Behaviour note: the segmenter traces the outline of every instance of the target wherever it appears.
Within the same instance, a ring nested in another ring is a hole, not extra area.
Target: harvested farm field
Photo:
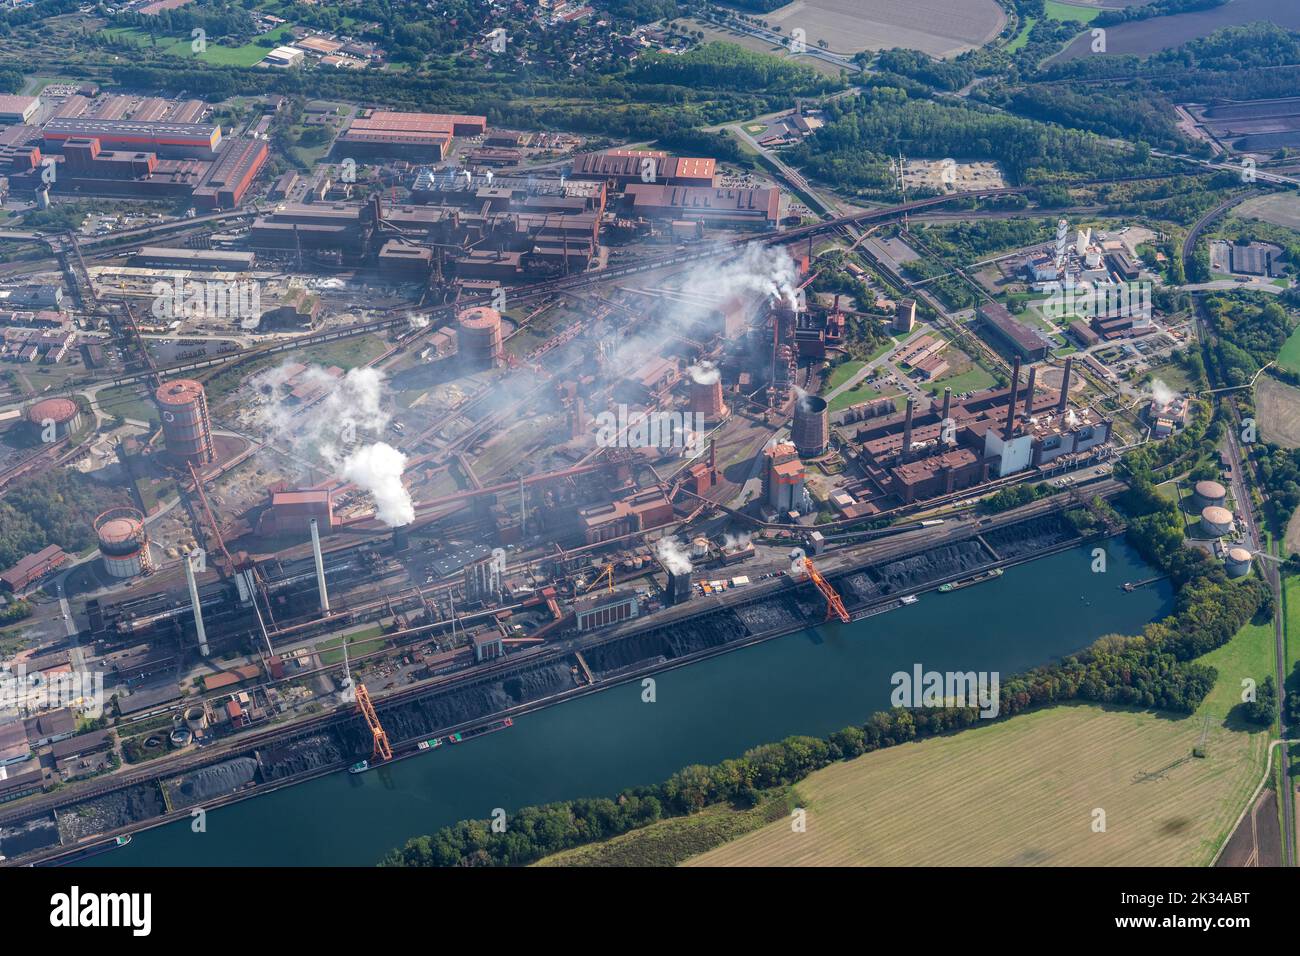
[[[985,44],[997,37],[1007,21],[995,0],[797,0],[763,15],[764,19],[787,35],[795,28],[805,29],[809,46],[824,39],[833,53],[851,54],[864,50],[883,50],[898,47],[921,50],[935,57],[953,56]]]
[[[1146,56],[1160,51],[1177,47],[1226,27],[1242,25],[1256,21],[1267,21],[1289,30],[1300,30],[1300,5],[1291,0],[1234,0],[1230,3],[1207,10],[1159,17],[1127,23],[1108,28],[1106,54]],[[1085,31],[1051,61],[1063,61],[1091,55],[1092,35]]]
[[[1277,380],[1266,374],[1260,377],[1254,390],[1254,397],[1259,421],[1260,437],[1265,441],[1289,449],[1300,448],[1300,389]],[[1287,353],[1285,348],[1280,358],[1281,363],[1290,367],[1290,363],[1284,357]],[[1292,348],[1292,343],[1288,342],[1286,348]]]
[[[972,866],[1051,865],[1205,866],[1211,861],[1257,783],[1263,765],[1266,735],[1233,731],[1196,719],[1079,704],[1051,708],[947,736],[883,750],[815,772],[795,787],[808,813],[806,833],[795,833],[784,819],[692,859],[688,865],[963,865]],[[1105,811],[1105,832],[1093,831],[1097,809]],[[1205,759],[1191,753],[1206,732]]]

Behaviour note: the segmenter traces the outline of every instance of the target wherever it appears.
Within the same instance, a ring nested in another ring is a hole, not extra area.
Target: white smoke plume
[[[1169,386],[1160,379],[1156,378],[1151,383],[1152,396],[1154,401],[1161,406],[1165,406],[1175,400],[1176,394]]]
[[[280,389],[293,374],[287,363],[258,377],[257,385],[270,388],[272,398],[259,412],[259,425],[274,439],[287,443],[299,457],[319,457],[340,480],[349,481],[373,495],[378,518],[389,526],[405,525],[414,519],[413,503],[401,480],[407,456],[383,441],[364,442],[363,433],[379,433],[391,419],[382,404],[383,374],[375,368],[354,368],[338,379],[318,366],[310,366],[293,381],[297,387],[320,391],[325,396],[310,406],[294,406],[280,401]]]
[[[794,306],[797,302],[796,289],[798,278],[795,262],[784,249],[749,243],[738,256],[726,261],[702,261],[691,268],[678,288],[679,294],[667,298],[657,313],[660,318],[653,333],[633,335],[621,338],[609,358],[607,369],[615,375],[630,372],[662,349],[665,336],[679,334],[689,339],[696,326],[710,311],[738,297],[768,295]]]
[[[688,554],[684,547],[674,538],[670,536],[666,536],[659,541],[656,547],[656,555],[667,570],[674,574],[689,573],[693,567]]]
[[[688,374],[693,382],[700,385],[711,385],[720,380],[720,372],[714,363],[705,360],[689,367]]]
[[[727,533],[723,535],[723,550],[728,551],[733,551],[746,548],[750,544],[751,536],[749,533],[742,533],[738,535],[734,535]]]

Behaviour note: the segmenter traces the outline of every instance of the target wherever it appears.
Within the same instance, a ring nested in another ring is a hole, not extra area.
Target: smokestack
[[[1060,396],[1057,409],[1058,415],[1064,415],[1067,408],[1073,361],[1073,355],[1066,358],[1064,369]]]
[[[322,614],[328,616],[330,610],[326,584],[326,579],[319,536],[317,519],[313,517],[310,521],[310,529],[321,610]]]
[[[1019,379],[1021,368],[1021,358],[1017,355],[1014,360],[1010,389],[1007,416],[1004,428],[1004,440],[1010,440],[1013,434],[1015,416],[1019,387]]]
[[[945,387],[941,418],[941,423],[945,422],[949,419],[950,415],[952,392],[952,387]]]
[[[192,554],[187,552],[184,563],[188,588],[191,600],[197,636],[199,651],[203,657],[209,656],[209,647],[207,642],[196,581],[192,561]]]
[[[1032,366],[1029,370],[1024,405],[1024,413],[1027,417],[1033,414],[1033,404],[1036,376],[1036,366]]]
[[[912,444],[913,424],[914,410],[915,404],[914,399],[909,397],[907,401],[906,416],[904,426],[904,432],[901,456],[903,461],[906,461],[910,455]]]

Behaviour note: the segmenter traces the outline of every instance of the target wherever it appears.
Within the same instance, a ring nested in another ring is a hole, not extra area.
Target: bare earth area
[[[1006,24],[1005,15],[994,0],[797,0],[762,16],[788,36],[793,29],[802,28],[810,45],[824,39],[832,52],[850,54],[865,50],[879,50],[900,47],[920,50],[937,57],[951,56],[983,45],[997,36]]]
[[[795,788],[807,811],[807,832],[796,832],[787,818],[692,859],[689,865],[1120,865],[1203,866],[1209,863],[1255,787],[1263,764],[1267,735],[1234,731],[1191,717],[1178,719],[1141,712],[1078,705],[1053,708],[945,737],[883,750],[818,771]],[[1206,758],[1191,755],[1203,736]],[[1105,832],[1094,829],[1104,812]]]
[[[1300,197],[1289,193],[1263,196],[1250,199],[1240,204],[1235,211],[1235,215],[1244,218],[1252,218],[1287,228],[1300,230]]]

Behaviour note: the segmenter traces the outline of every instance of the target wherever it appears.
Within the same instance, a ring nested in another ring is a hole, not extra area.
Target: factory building
[[[26,124],[30,122],[39,108],[39,98],[35,97],[12,95],[0,95],[0,123],[9,124]]]
[[[140,512],[132,508],[115,508],[100,514],[93,522],[105,570],[110,577],[122,579],[135,577],[154,568],[144,517]]]
[[[581,632],[592,631],[638,617],[639,603],[634,592],[626,591],[616,591],[613,593],[603,592],[578,598],[574,603],[575,616],[577,629]]]
[[[269,508],[263,513],[258,526],[258,533],[266,535],[304,535],[310,533],[311,521],[315,520],[322,533],[329,534],[334,526],[331,491],[324,489],[305,489],[278,491],[271,493]]]
[[[716,161],[711,158],[686,158],[672,157],[664,151],[613,149],[602,152],[583,154],[574,158],[569,174],[570,179],[612,181],[620,189],[635,184],[662,184],[674,186],[712,187],[716,170]]]
[[[233,137],[227,140],[199,186],[193,192],[193,201],[198,209],[232,209],[240,205],[245,195],[268,158],[268,145],[265,140],[246,137]]]
[[[12,567],[0,574],[0,589],[12,593],[23,591],[44,576],[62,566],[68,561],[68,557],[58,545],[49,545],[43,549],[25,557]]]
[[[146,268],[205,269],[234,272],[252,270],[256,260],[255,253],[242,251],[158,247],[154,246],[144,246],[132,256],[132,265]]]
[[[1022,391],[1017,360],[1011,388],[989,390],[956,403],[950,389],[924,413],[911,401],[903,413],[856,420],[845,418],[840,428],[865,477],[850,488],[853,500],[836,503],[848,518],[978,486],[988,480],[1029,470],[1053,468],[1094,457],[1110,439],[1112,422],[1092,409],[1070,409],[1067,392],[1073,363],[1067,359],[1062,391],[1040,396],[1036,387],[1036,369],[1032,369]]]
[[[740,226],[775,230],[780,218],[780,190],[773,187],[749,188],[716,188],[709,186],[676,186],[654,183],[635,183],[625,188],[624,210],[627,215],[638,218],[698,223],[712,227],[727,227]]]
[[[96,139],[104,150],[153,153],[160,157],[175,158],[214,159],[223,139],[220,125],[191,123],[153,122],[119,119],[79,118],[54,117],[42,129],[43,144],[47,151],[60,149],[66,141]]]
[[[444,159],[454,136],[469,137],[482,135],[486,130],[486,117],[480,116],[401,112],[374,110],[352,120],[335,142],[335,152],[338,156],[355,158],[390,157],[422,162],[437,162]]]
[[[997,303],[987,303],[980,306],[978,313],[982,329],[988,333],[987,337],[995,345],[1030,362],[1042,361],[1048,355],[1052,345],[1034,330],[1014,318],[1005,307]]]
[[[905,334],[911,332],[915,325],[917,304],[915,300],[910,298],[905,298],[898,301],[891,325],[891,332]]]
[[[504,656],[504,645],[502,637],[499,633],[488,632],[474,635],[471,640],[476,661],[481,662],[495,659]]]
[[[762,450],[766,460],[763,472],[763,491],[765,500],[781,515],[792,511],[799,510],[806,496],[804,468],[795,445],[789,442],[776,442]]]
[[[585,543],[591,544],[657,528],[672,521],[674,508],[662,489],[655,487],[639,491],[625,498],[607,503],[580,509],[578,513],[579,526]]]
[[[193,380],[177,379],[163,384],[155,390],[155,400],[160,410],[165,450],[173,459],[199,467],[212,462],[215,456],[205,392],[201,384]]]
[[[65,398],[51,398],[36,402],[27,409],[26,418],[29,428],[36,440],[45,442],[62,439],[77,431],[81,425],[80,408],[74,400]]]

